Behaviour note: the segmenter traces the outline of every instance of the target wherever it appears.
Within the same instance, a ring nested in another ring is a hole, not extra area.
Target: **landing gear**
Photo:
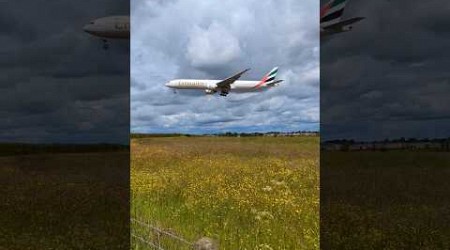
[[[105,50],[107,50],[109,48],[109,44],[107,40],[106,39],[102,39],[103,44],[102,48]]]
[[[220,96],[225,96],[223,97],[227,96],[230,90],[230,88],[222,88],[220,94]]]
[[[216,93],[217,91],[213,89],[205,89],[205,94],[210,95],[212,95]]]

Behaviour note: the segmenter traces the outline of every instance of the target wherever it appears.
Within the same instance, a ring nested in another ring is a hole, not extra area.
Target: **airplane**
[[[129,16],[108,16],[91,21],[91,22],[83,27],[84,31],[90,34],[101,38],[103,42],[103,49],[109,49],[108,39],[130,39],[130,20]]]
[[[335,34],[350,31],[354,27],[351,25],[364,19],[364,17],[357,17],[341,21],[343,13],[347,0],[331,0],[321,8],[320,13],[320,36],[324,37]]]
[[[238,73],[223,80],[207,80],[185,79],[177,79],[168,82],[164,85],[175,90],[178,89],[191,89],[204,90],[206,94],[214,94],[220,91],[220,96],[227,96],[230,91],[237,92],[251,92],[264,90],[269,88],[278,86],[283,80],[274,80],[278,72],[278,67],[275,67],[268,73],[259,81],[247,81],[237,80],[244,74],[251,69],[246,69]]]

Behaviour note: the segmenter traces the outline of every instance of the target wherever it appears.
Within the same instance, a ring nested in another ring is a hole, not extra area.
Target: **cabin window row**
[[[180,85],[185,86],[203,86],[203,83],[199,82],[180,82]]]

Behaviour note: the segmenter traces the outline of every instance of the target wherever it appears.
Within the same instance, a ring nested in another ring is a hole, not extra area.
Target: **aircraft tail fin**
[[[275,79],[278,72],[278,67],[275,67],[260,80],[262,81],[260,82],[269,84],[273,82],[274,82]]]
[[[347,1],[348,0],[332,0],[326,4],[321,8],[320,13],[320,20],[321,26],[329,26],[340,22],[342,18],[343,14]]]

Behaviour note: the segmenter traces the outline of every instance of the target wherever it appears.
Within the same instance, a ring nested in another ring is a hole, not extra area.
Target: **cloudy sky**
[[[450,31],[450,19],[446,17],[450,11],[450,2],[434,0],[424,1],[415,0],[401,1],[392,1],[388,0],[374,1],[366,0],[362,1],[349,1],[343,18],[361,16],[367,18],[355,25],[351,32],[337,35],[330,39],[321,41],[321,135],[323,139],[351,138],[365,140],[406,137],[428,138],[435,137],[448,137],[450,124],[450,108],[448,96],[450,92]]]
[[[0,11],[0,44],[0,65],[2,72],[0,79],[0,113],[1,117],[0,130],[0,142],[31,142],[88,143],[99,142],[128,143],[129,121],[129,41],[111,42],[111,50],[103,51],[100,40],[83,32],[82,27],[93,19],[110,15],[129,15],[129,0],[113,1],[106,0],[84,1],[73,1],[69,0],[51,1],[40,0],[32,1],[9,1],[2,1]]]
[[[319,130],[319,57],[320,53],[319,38],[319,6],[317,1],[276,0],[216,1],[179,0],[167,1],[144,0],[131,2],[132,39],[131,44],[131,131],[136,132],[165,132],[208,133],[230,131],[268,131]],[[239,94],[231,92],[226,98],[218,96],[208,96],[200,91],[179,91],[175,94],[164,86],[165,82],[178,78],[222,79],[232,75],[246,68],[252,68],[240,79],[245,80],[258,80],[275,66],[280,66],[278,78],[285,80],[280,86],[263,93]]]

